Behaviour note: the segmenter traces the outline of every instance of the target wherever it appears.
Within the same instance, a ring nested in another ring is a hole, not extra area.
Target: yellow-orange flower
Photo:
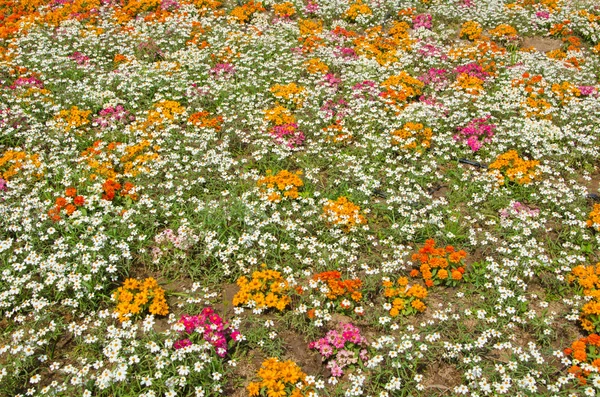
[[[366,218],[360,213],[360,207],[356,205],[343,196],[341,196],[336,201],[328,200],[328,203],[324,205],[322,217],[330,224],[335,225],[340,225],[347,232],[351,231],[355,226],[367,223]]]

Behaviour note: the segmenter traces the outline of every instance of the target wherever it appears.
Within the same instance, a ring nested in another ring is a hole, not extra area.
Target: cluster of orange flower
[[[297,108],[301,108],[303,104],[304,100],[304,96],[302,95],[304,91],[304,87],[298,85],[292,82],[284,85],[280,84],[276,84],[271,87],[270,91],[275,97],[283,99],[291,103]]]
[[[289,2],[283,2],[285,3],[275,4],[273,6],[273,11],[275,15],[281,18],[288,18],[294,15],[295,15],[296,11],[294,6],[293,3]]]
[[[29,155],[22,151],[6,150],[0,158],[0,175],[3,179],[8,180],[12,177],[17,174],[18,171],[26,165],[32,165],[37,168],[41,167],[41,163],[37,154],[33,155]]]
[[[251,0],[246,3],[240,6],[235,7],[230,13],[231,16],[235,18],[238,22],[243,23],[248,22],[253,15],[258,12],[262,12],[266,11],[261,2],[256,2],[253,0]]]
[[[349,129],[344,126],[344,119],[340,120],[336,120],[334,123],[322,128],[322,130],[326,135],[326,141],[335,143],[340,144],[344,144],[353,141],[354,137],[352,133]]]
[[[581,96],[581,93],[578,87],[572,83],[568,82],[569,81],[565,81],[561,83],[556,83],[552,84],[551,89],[552,93],[559,99],[562,105],[566,104],[575,98]]]
[[[355,21],[359,16],[364,15],[366,16],[374,14],[370,7],[361,0],[355,0],[346,11],[344,14],[345,17],[353,21]]]
[[[281,312],[291,303],[291,299],[286,294],[289,289],[288,284],[279,271],[266,269],[266,265],[262,264],[263,271],[253,271],[251,280],[244,276],[239,277],[236,284],[241,288],[233,299],[233,306],[249,305],[260,310],[271,308],[276,308]]]
[[[272,170],[267,170],[267,175],[257,181],[257,185],[262,188],[267,190],[263,193],[265,193],[269,201],[278,203],[285,198],[295,199],[299,197],[298,188],[303,186],[303,181],[300,179],[301,171],[297,171],[293,173],[286,170],[279,171],[276,175],[272,175]]]
[[[411,277],[422,277],[427,287],[442,284],[450,286],[456,286],[458,281],[462,280],[465,269],[462,263],[463,259],[467,257],[467,253],[463,250],[456,251],[453,246],[449,246],[436,248],[434,239],[428,239],[423,247],[416,253],[412,255],[412,260],[420,263],[419,269],[414,269],[410,272]]]
[[[522,104],[526,117],[533,117],[541,119],[551,119],[552,115],[550,111],[552,106],[548,101],[545,95],[546,82],[541,75],[531,75],[527,72],[525,72],[520,79],[516,79],[512,81],[512,86],[515,87],[523,86],[526,93],[527,98]]]
[[[483,31],[481,24],[475,21],[470,20],[463,23],[461,29],[459,33],[459,38],[466,38],[472,41],[480,38]]]
[[[313,280],[323,281],[328,286],[327,298],[332,301],[339,301],[341,298],[340,307],[345,310],[351,309],[352,305],[348,298],[355,302],[359,302],[362,298],[362,294],[359,290],[362,285],[362,281],[359,279],[350,279],[342,280],[341,273],[338,271],[328,271],[320,273],[313,276]]]
[[[70,132],[71,130],[87,124],[90,122],[89,119],[91,112],[90,110],[81,110],[76,106],[74,106],[68,110],[62,110],[54,117],[58,127],[62,129],[65,132]]]
[[[48,211],[48,214],[51,218],[55,222],[60,220],[60,214],[63,209],[66,215],[69,216],[79,207],[83,206],[85,203],[85,199],[82,195],[77,195],[77,190],[73,187],[68,187],[65,192],[65,197],[58,197],[53,208]]]
[[[223,117],[221,116],[211,117],[208,111],[204,111],[194,113],[188,118],[188,122],[193,125],[202,128],[211,128],[218,132],[221,130],[221,125],[223,122]]]
[[[356,226],[362,224],[366,224],[367,222],[366,218],[360,213],[360,207],[348,200],[344,195],[335,200],[328,200],[328,203],[324,205],[322,217],[330,224],[340,226],[347,232],[351,231]]]
[[[513,182],[521,185],[525,185],[530,183],[537,179],[541,174],[537,167],[539,166],[540,162],[535,160],[525,160],[519,157],[518,153],[514,150],[510,150],[505,153],[499,155],[488,167],[498,180],[500,186],[504,185],[508,182]]]
[[[93,172],[90,176],[90,180],[95,180],[99,175],[109,179],[117,179],[120,175],[125,176],[134,177],[149,170],[145,164],[160,158],[158,154],[152,150],[156,151],[161,148],[156,145],[152,146],[149,140],[144,139],[138,143],[126,147],[124,143],[118,142],[112,142],[108,143],[101,141],[97,141],[90,147],[83,151],[81,155]],[[119,152],[125,154],[119,157]]]
[[[329,71],[329,67],[322,61],[318,58],[312,58],[304,62],[304,67],[305,66],[308,73],[313,74],[319,73],[324,74],[325,74]]]
[[[166,122],[173,122],[177,116],[184,113],[185,109],[179,102],[170,100],[162,100],[153,104],[151,109],[147,113],[146,119],[137,124],[137,126],[140,130],[145,131],[152,129],[159,129],[163,128]]]
[[[484,81],[475,76],[473,76],[467,73],[460,73],[452,86],[463,91],[470,95],[479,95],[484,92],[484,86],[483,88]]]
[[[590,334],[589,336],[581,338],[573,343],[571,347],[564,350],[565,354],[582,363],[591,365],[600,371],[600,336],[596,334]],[[586,377],[592,372],[576,364],[570,367],[569,372],[575,375],[579,380],[582,385],[587,383]]]
[[[137,315],[143,313],[146,309],[151,314],[164,316],[168,314],[169,310],[165,296],[165,291],[158,284],[154,278],[150,277],[142,281],[130,278],[125,280],[122,286],[113,293],[113,298],[117,301],[116,311],[119,316],[119,320],[123,322],[130,318],[131,315]]]
[[[593,298],[587,302],[581,307],[580,320],[581,324],[584,329],[589,332],[600,332],[600,262],[595,265],[585,266],[581,265],[574,268],[569,276],[569,281],[577,284],[584,296]]]
[[[283,362],[276,358],[268,358],[262,364],[258,372],[259,381],[250,383],[247,387],[248,394],[253,397],[261,395],[271,397],[302,397],[307,395],[309,387],[306,381],[306,375],[296,363],[290,360]]]
[[[401,145],[401,148],[423,152],[431,146],[432,132],[431,128],[426,127],[421,123],[406,122],[401,129],[392,132],[392,145]]]
[[[370,28],[353,40],[357,55],[376,60],[381,65],[386,65],[398,61],[397,50],[402,50],[409,51],[413,42],[408,32],[410,28],[409,23],[403,22],[395,22],[390,29],[386,32],[379,26]]]
[[[296,122],[295,118],[291,111],[283,106],[278,105],[271,109],[264,110],[265,115],[264,118],[265,120],[270,122],[277,126],[288,124],[292,124]]]
[[[298,19],[298,27],[300,32],[300,36],[298,39],[304,53],[311,53],[317,48],[323,46],[323,39],[317,35],[323,31],[323,21],[319,20],[303,19]]]
[[[391,76],[381,83],[381,85],[385,90],[381,93],[382,98],[387,99],[389,104],[395,106],[400,110],[405,107],[408,100],[416,97],[422,94],[422,88],[424,87],[424,83],[403,71],[396,75]]]
[[[410,286],[407,277],[400,277],[395,284],[388,278],[384,278],[382,284],[384,288],[384,297],[387,298],[387,304],[386,308],[389,308],[389,313],[391,317],[396,317],[400,314],[408,315],[422,312],[427,308],[423,300],[427,297],[428,293],[426,288],[417,284]]]
[[[137,194],[133,193],[135,187],[131,182],[126,182],[122,185],[118,182],[112,179],[109,179],[104,182],[102,186],[103,192],[102,199],[109,201],[112,201],[115,197],[116,193],[120,192],[120,196],[124,197],[128,197],[133,200],[137,200]]]
[[[589,219],[586,222],[587,227],[593,228],[598,231],[600,231],[600,204],[594,204],[594,206],[592,210],[589,215]]]
[[[502,24],[489,31],[490,36],[495,39],[498,40],[510,39],[514,39],[518,38],[518,33],[515,28],[510,25],[506,24]]]

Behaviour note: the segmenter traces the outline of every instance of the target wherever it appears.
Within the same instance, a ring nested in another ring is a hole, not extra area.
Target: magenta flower
[[[491,116],[489,115],[483,118],[474,119],[467,124],[467,126],[458,128],[458,133],[453,136],[453,139],[457,141],[461,141],[465,143],[470,147],[472,151],[477,151],[486,143],[491,142],[496,128],[496,124],[487,124],[487,122]]]
[[[192,345],[192,342],[188,339],[187,338],[185,339],[179,340],[175,342],[173,346],[177,350],[187,347]]]
[[[488,72],[484,71],[482,67],[478,64],[474,62],[468,64],[456,67],[454,71],[457,75],[460,74],[465,73],[470,76],[475,77],[479,79],[484,81],[490,76]]]
[[[202,310],[201,314],[192,316],[183,314],[179,322],[185,327],[183,333],[190,335],[197,333],[202,334],[204,340],[210,343],[215,349],[215,351],[219,357],[225,357],[227,353],[228,338],[237,342],[240,338],[240,332],[234,329],[230,329],[220,316],[210,307],[207,307]],[[187,346],[192,344],[188,337],[174,343],[176,349]]]
[[[305,139],[304,133],[298,130],[298,125],[295,123],[291,123],[273,127],[269,134],[274,137],[275,142],[279,144],[284,144],[292,149],[298,146],[302,145]]]

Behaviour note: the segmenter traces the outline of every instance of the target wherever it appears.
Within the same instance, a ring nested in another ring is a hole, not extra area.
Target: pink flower
[[[597,92],[597,88],[594,86],[579,86],[578,88],[582,96],[589,96],[594,94]]]
[[[269,134],[275,138],[275,142],[279,144],[284,144],[291,149],[301,145],[305,139],[303,132],[299,131],[296,123],[291,123],[273,127]]]
[[[550,13],[547,11],[537,11],[535,15],[536,15],[537,18],[544,19],[549,19],[550,17]]]
[[[317,3],[310,0],[309,0],[304,10],[307,13],[316,13],[319,9],[319,7]]]
[[[327,367],[330,369],[332,376],[336,377],[340,377],[343,375],[343,371],[341,367],[337,364],[335,360],[333,360],[327,364]]]
[[[431,29],[432,27],[432,16],[429,14],[418,14],[413,17],[413,27],[415,30],[418,29],[422,27],[426,29]]]
[[[210,73],[216,77],[219,78],[228,78],[233,76],[235,72],[235,70],[232,64],[228,63],[219,63],[214,66],[214,67],[210,69]]]
[[[78,52],[74,52],[69,58],[75,61],[76,63],[80,65],[84,65],[87,64],[90,58],[86,56],[82,53],[77,51]]]
[[[478,63],[473,62],[468,64],[459,66],[455,68],[454,72],[458,75],[464,73],[470,76],[475,77],[481,80],[485,81],[489,77],[489,73],[483,70],[483,69]]]

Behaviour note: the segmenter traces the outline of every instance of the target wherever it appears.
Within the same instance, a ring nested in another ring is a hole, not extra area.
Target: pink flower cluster
[[[192,247],[198,240],[198,236],[194,234],[192,230],[184,226],[180,226],[176,233],[171,229],[165,229],[154,237],[155,244],[152,248],[153,262],[158,263],[163,256],[172,251],[173,248],[178,249],[182,251],[186,251]]]
[[[373,99],[380,95],[380,91],[376,82],[370,80],[366,80],[361,83],[356,83],[351,89],[355,92],[353,96],[355,98]]]
[[[353,48],[349,47],[338,47],[337,50],[338,50],[337,55],[340,57],[354,59],[358,59],[358,56],[356,52]]]
[[[448,57],[441,49],[434,45],[430,43],[423,43],[419,49],[418,48],[418,53],[424,57],[426,58],[433,57],[438,57],[443,60],[446,60]]]
[[[235,72],[235,70],[232,64],[228,63],[219,63],[214,66],[210,71],[211,74],[218,78],[228,78],[232,76]]]
[[[331,73],[327,73],[324,77],[324,82],[323,84],[335,89],[337,89],[340,84],[341,84],[342,80],[338,77]]]
[[[497,125],[487,123],[491,116],[489,114],[488,116],[471,120],[465,127],[458,127],[459,132],[453,136],[454,140],[464,142],[470,147],[472,151],[477,151],[486,143],[491,142],[493,136]]]
[[[326,367],[330,369],[332,376],[339,377],[343,376],[343,368],[358,363],[359,360],[363,362],[368,360],[367,350],[364,348],[367,344],[366,339],[360,334],[360,330],[351,323],[341,324],[341,332],[337,330],[332,330],[328,331],[325,337],[310,343],[308,348],[318,350],[322,357],[323,361],[329,360]]]
[[[598,89],[594,86],[579,86],[578,88],[582,96],[589,96],[597,93]]]
[[[413,29],[418,29],[422,27],[426,29],[431,29],[432,27],[432,16],[429,14],[418,14],[413,17]]]
[[[448,79],[446,76],[448,72],[446,69],[442,69],[430,68],[427,73],[422,75],[418,76],[418,81],[419,80],[425,84],[430,86],[436,91],[445,89],[449,85]]]
[[[464,73],[470,76],[475,77],[481,80],[485,81],[489,77],[489,73],[483,70],[483,69],[478,63],[473,62],[468,64],[459,66],[455,68],[454,72],[458,75]]]
[[[298,130],[298,125],[295,123],[291,123],[289,124],[285,124],[273,127],[270,133],[274,138],[275,142],[279,144],[284,144],[290,148],[294,148],[298,146],[302,145],[305,139],[304,133]]]
[[[185,329],[181,332],[190,336],[195,333],[199,333],[203,335],[203,339],[208,342],[214,347],[216,352],[219,357],[225,357],[227,354],[228,340],[238,341],[241,335],[237,330],[229,328],[228,324],[210,307],[205,307],[199,315],[183,315],[179,321]],[[188,337],[174,342],[174,349],[184,348],[193,344],[193,343]]]
[[[15,80],[11,86],[9,88],[13,90],[14,90],[20,87],[33,87],[43,89],[44,85],[42,81],[35,77],[29,77],[27,78],[23,77],[19,77],[19,78]]]
[[[110,106],[101,110],[98,114],[98,116],[92,121],[96,124],[103,128],[105,128],[115,123],[126,123],[135,120],[135,117],[128,112],[121,104],[116,106]]]
[[[90,58],[82,53],[77,51],[70,56],[69,55],[69,59],[71,59],[74,61],[79,65],[85,65],[88,63]]]
[[[537,18],[544,19],[548,19],[550,18],[550,14],[549,12],[544,10],[545,11],[537,11],[535,15],[536,15]]]
[[[518,202],[513,202],[506,208],[500,210],[500,216],[503,218],[507,218],[513,216],[521,218],[536,217],[539,215],[540,211],[539,209],[533,209],[522,203],[517,201]]]
[[[327,119],[336,118],[334,119],[339,120],[346,116],[349,112],[348,103],[343,99],[335,100],[331,99],[331,100],[326,101],[320,109],[320,111],[325,113]]]
[[[309,0],[304,10],[307,13],[315,13],[319,10],[319,6],[317,3],[310,0]]]
[[[160,4],[161,9],[165,11],[172,11],[180,8],[180,5],[178,1],[174,0],[162,0]]]

